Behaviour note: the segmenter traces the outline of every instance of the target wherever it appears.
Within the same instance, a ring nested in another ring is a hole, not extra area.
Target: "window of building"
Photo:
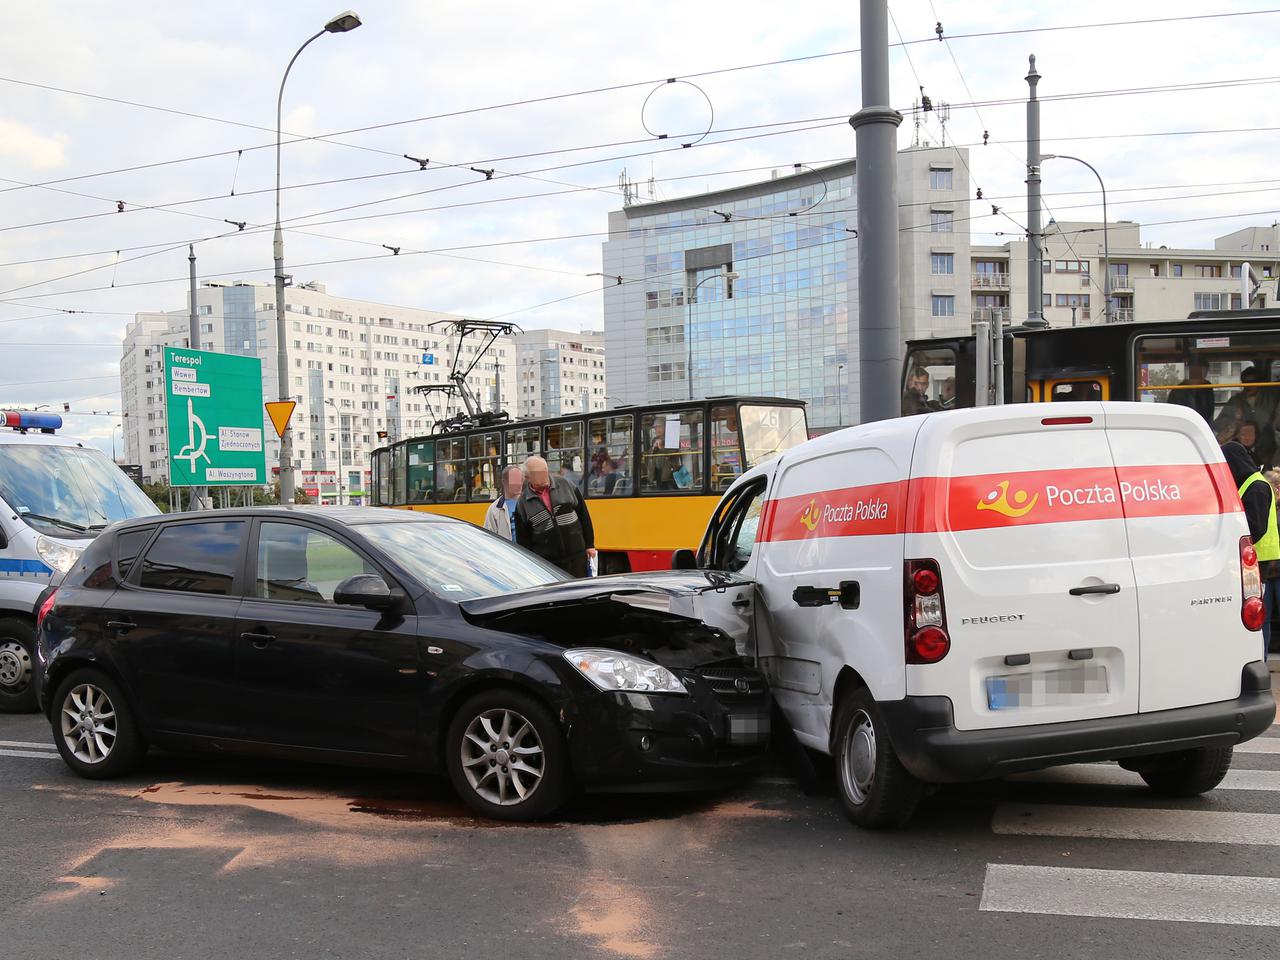
[[[932,295],[932,316],[937,317],[951,317],[955,316],[955,297],[947,295]]]
[[[931,256],[931,271],[933,275],[950,275],[954,274],[954,254],[948,253],[933,253]]]
[[[1236,279],[1241,278],[1242,272],[1242,265],[1230,265],[1230,277]]]
[[[1058,273],[1081,273],[1086,274],[1090,273],[1088,261],[1076,260],[1057,260],[1055,263],[1055,271]]]
[[[953,189],[953,169],[944,169],[940,168],[930,170],[930,190],[946,190],[948,191]]]
[[[590,497],[612,497],[628,495],[633,492],[633,479],[631,467],[633,428],[633,416],[624,415],[590,420],[587,428],[590,456],[589,472],[585,494]]]
[[[229,596],[231,592],[245,524],[241,521],[213,521],[180,524],[164,527],[142,559],[139,583],[144,588]]]
[[[953,232],[954,220],[954,213],[950,211],[931,210],[930,214],[931,220],[931,232],[940,233],[948,233]]]
[[[1229,293],[1220,293],[1196,292],[1194,296],[1194,310],[1223,310],[1229,308],[1230,300]]]
[[[362,556],[327,533],[290,523],[266,522],[259,528],[255,596],[264,599],[299,602],[332,603],[335,588],[348,577],[377,572]]]
[[[645,415],[642,419],[641,432],[641,492],[646,493],[669,492],[701,492],[703,484],[702,475],[702,415],[700,410]]]
[[[1211,265],[1199,264],[1195,266],[1195,276],[1199,278],[1221,278],[1223,274],[1221,265]]]
[[[1056,294],[1056,306],[1062,308],[1075,308],[1077,312],[1077,319],[1090,319],[1091,315],[1090,300],[1090,295],[1084,294]]]
[[[1176,263],[1171,265],[1171,276],[1176,277],[1183,277],[1183,264]]]

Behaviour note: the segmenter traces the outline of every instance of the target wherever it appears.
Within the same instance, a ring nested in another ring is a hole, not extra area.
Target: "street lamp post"
[[[843,381],[846,364],[842,363],[838,365],[837,384],[838,424],[838,428],[842,428],[843,424],[843,411],[845,403],[842,396]]]
[[[343,505],[344,476],[345,472],[343,452],[342,423],[342,413],[335,401],[331,398],[326,398],[323,403],[334,408],[338,423],[338,459],[337,482],[337,497],[339,506]]]
[[[1111,321],[1111,284],[1109,246],[1109,231],[1105,185],[1097,169],[1091,164],[1076,156],[1056,154],[1041,155],[1041,160],[1064,159],[1073,160],[1082,164],[1090,169],[1098,180],[1100,186],[1102,201],[1104,228],[1104,280],[1103,284],[1104,306],[1103,316],[1105,324]]]
[[[692,306],[695,301],[697,289],[705,282],[715,279],[723,279],[726,284],[726,299],[731,298],[731,289],[730,284],[741,276],[735,271],[727,269],[720,273],[709,275],[696,283],[688,291],[686,295],[687,315],[686,336],[687,352],[686,378],[688,385],[689,400],[694,400]]]
[[[278,398],[281,402],[290,400],[285,311],[285,285],[284,250],[281,221],[281,147],[282,106],[285,84],[292,67],[305,48],[325,33],[344,33],[361,26],[361,19],[353,12],[347,11],[333,18],[298,48],[288,64],[281,81],[277,103],[275,210],[275,225],[273,241],[274,268],[275,272]],[[292,430],[287,427],[280,438],[279,472],[281,504],[293,503],[295,488],[292,457]]]
[[[117,424],[113,426],[111,435],[112,445],[112,458],[113,462],[117,462],[115,437],[117,429],[121,431],[121,441],[123,444],[123,437],[122,424]]]

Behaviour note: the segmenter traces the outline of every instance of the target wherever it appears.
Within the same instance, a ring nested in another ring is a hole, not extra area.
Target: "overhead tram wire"
[[[292,135],[285,145],[303,142],[319,142],[393,155],[391,151],[338,141],[329,138],[508,108],[527,106],[570,98],[654,85],[672,77],[663,77],[462,109],[445,113],[369,125],[310,136]],[[961,40],[1104,28],[1156,25],[1278,14],[1280,7],[1255,10],[1076,24],[1065,24],[950,35],[948,40]],[[0,81],[71,95],[90,98],[202,120],[264,131],[271,129],[255,124],[216,117],[10,77],[0,77]],[[237,154],[274,147],[274,142],[96,172],[49,180],[31,186],[43,186]],[[674,74],[675,79],[695,79],[734,72],[857,54],[861,49],[854,48],[708,70]],[[936,37],[925,37],[889,46],[907,46],[936,42]],[[7,189],[29,189],[24,186]]]

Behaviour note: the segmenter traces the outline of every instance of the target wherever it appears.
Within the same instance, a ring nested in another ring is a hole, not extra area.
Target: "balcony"
[[[992,322],[996,320],[1004,322],[1009,322],[1010,318],[1010,311],[1008,307],[999,307],[995,308],[986,307],[972,309],[972,320]]]
[[[972,287],[976,289],[1009,289],[1009,275],[1006,271],[1002,273],[972,273]]]
[[[1133,280],[1129,275],[1112,275],[1110,279],[1111,290],[1113,293],[1130,292],[1134,291]]]
[[[1132,322],[1134,319],[1134,307],[1119,307],[1111,309],[1111,322]]]

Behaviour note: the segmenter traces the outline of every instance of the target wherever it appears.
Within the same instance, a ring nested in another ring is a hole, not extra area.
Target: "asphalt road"
[[[1017,957],[1074,958],[1275,957],[1280,928],[1280,726],[1238,752],[1227,787],[1187,802],[1156,798],[1133,776],[1109,765],[1084,765],[988,784],[944,789],[925,802],[911,829],[892,833],[863,833],[845,822],[832,796],[806,796],[786,780],[761,780],[713,797],[582,798],[558,824],[500,827],[468,818],[443,785],[409,776],[152,754],[139,775],[109,784],[78,780],[57,759],[41,717],[0,715],[0,951],[5,960],[44,958],[164,960],[235,958],[726,958]]]

